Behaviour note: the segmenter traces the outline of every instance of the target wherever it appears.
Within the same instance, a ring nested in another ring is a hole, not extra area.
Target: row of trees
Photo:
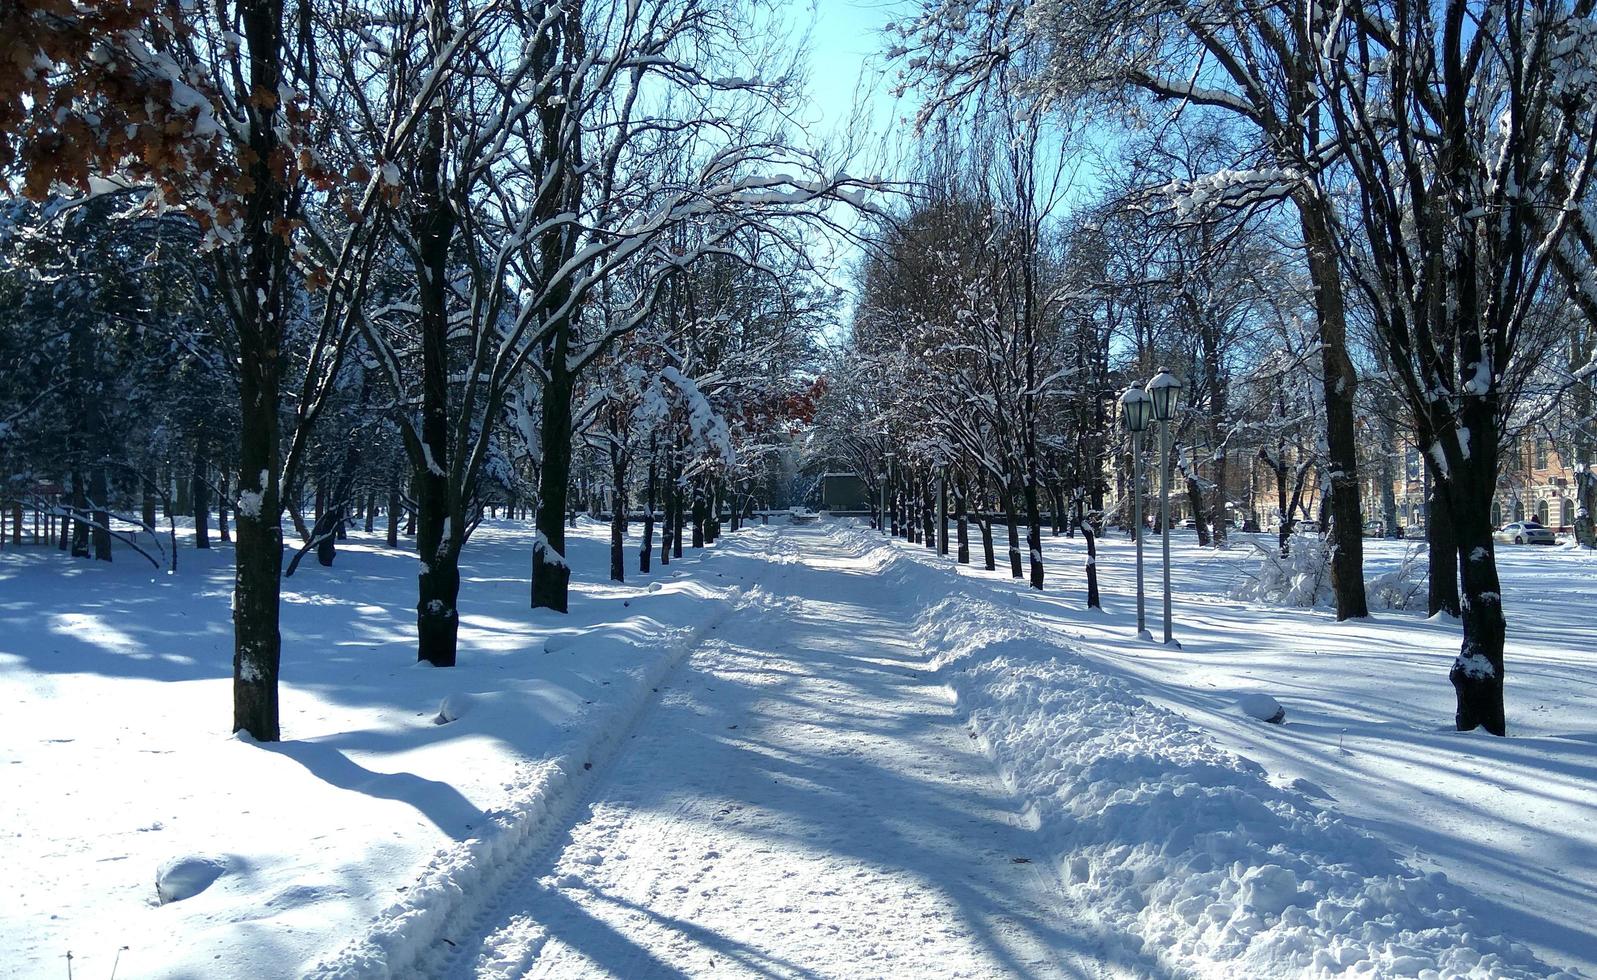
[[[178,10],[156,0],[8,5],[0,23],[10,55],[0,73],[0,168],[35,200],[7,213],[5,289],[23,301],[8,312],[7,358],[38,361],[36,372],[9,374],[1,405],[9,492],[57,479],[70,488],[75,524],[111,534],[138,487],[163,488],[175,468],[232,503],[236,539],[234,726],[264,741],[278,738],[279,604],[286,510],[308,551],[327,551],[355,507],[411,512],[418,551],[418,657],[442,666],[455,663],[460,552],[486,506],[531,504],[537,531],[531,555],[531,605],[564,612],[570,575],[563,543],[574,459],[603,453],[621,490],[647,470],[648,506],[664,505],[666,537],[737,492],[803,392],[793,373],[830,298],[810,284],[800,231],[868,187],[793,140],[786,113],[796,78],[772,31],[777,4],[687,0],[442,3],[437,0],[245,0]]]
[[[851,351],[852,397],[870,406],[868,430],[839,434],[839,450],[879,473],[886,451],[911,435],[908,461],[885,469],[902,486],[942,472],[1029,529],[1032,585],[1042,587],[1037,497],[1054,486],[1093,511],[1103,498],[1107,402],[1123,385],[1166,363],[1189,379],[1186,448],[1173,464],[1201,513],[1203,483],[1224,489],[1229,445],[1247,446],[1274,472],[1285,536],[1312,469],[1328,527],[1337,617],[1365,617],[1360,432],[1390,461],[1400,429],[1421,445],[1428,478],[1432,605],[1461,612],[1464,638],[1451,671],[1459,728],[1503,733],[1504,620],[1490,516],[1505,442],[1524,430],[1560,424],[1584,486],[1579,536],[1589,543],[1596,220],[1590,174],[1597,161],[1597,29],[1591,4],[1518,0],[1411,0],[1190,4],[1161,0],[1113,5],[927,0],[890,28],[902,86],[922,96],[929,197],[878,236],[880,249],[864,267]],[[1112,179],[1098,202],[1064,212],[1053,160],[1083,133],[1116,148]],[[914,402],[894,397],[884,380],[917,376]],[[1217,536],[1228,525],[1218,499],[1208,506]],[[1011,531],[1011,568],[1019,577],[1021,554]]]

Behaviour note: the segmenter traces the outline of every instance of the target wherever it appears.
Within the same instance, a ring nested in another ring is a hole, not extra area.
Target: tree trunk
[[[276,178],[272,163],[279,151],[276,117],[281,107],[268,99],[268,105],[251,105],[249,131],[251,189],[246,193],[237,295],[240,413],[238,466],[240,499],[235,553],[233,727],[263,742],[280,738],[278,687],[281,647],[279,620],[282,554],[279,409],[288,245],[277,229],[287,214],[287,190]],[[252,92],[276,93],[281,79],[283,0],[259,0],[238,8],[248,48]]]
[[[110,529],[109,488],[106,470],[102,463],[96,462],[91,471],[91,479],[90,491],[92,498],[93,527],[91,536],[92,541],[94,559],[108,562],[112,560],[112,539]],[[3,537],[3,527],[0,527],[0,537]]]
[[[675,491],[674,498],[673,532],[671,545],[672,557],[680,559],[683,553],[683,542],[684,532],[687,526],[687,510],[685,497],[682,486],[682,476],[679,464],[674,482]],[[679,454],[682,448],[678,446]]]
[[[180,474],[177,479],[177,488],[175,504],[175,509],[178,516],[191,516],[193,512],[193,476],[192,471],[186,479]]]
[[[1230,517],[1227,511],[1227,455],[1223,448],[1213,457],[1212,468],[1214,482],[1213,503],[1209,511],[1210,532],[1213,545],[1217,548],[1225,548],[1229,531]],[[1200,516],[1199,521],[1201,526],[1204,519]]]
[[[650,570],[651,556],[653,543],[657,489],[657,462],[651,445],[646,485],[646,505],[644,516],[642,543],[639,553],[639,573],[647,574]]]
[[[1022,579],[1024,575],[1022,556],[1018,526],[1018,518],[1015,506],[1015,491],[1013,487],[1007,487],[1001,496],[1001,501],[1005,516],[1008,535],[1008,551],[1011,576],[1015,579]]]
[[[1442,611],[1454,617],[1462,617],[1459,588],[1460,556],[1456,526],[1450,514],[1450,503],[1437,489],[1437,482],[1431,479],[1426,494],[1426,532],[1429,565],[1427,614],[1434,616]]]
[[[451,442],[449,392],[449,254],[456,218],[442,188],[444,121],[441,108],[429,111],[418,152],[417,207],[410,221],[416,241],[415,259],[421,356],[421,414],[419,427],[405,429],[404,436],[414,472],[417,568],[417,660],[438,667],[454,667],[457,661],[459,572],[458,558],[463,532],[464,503],[455,498],[449,472],[456,458]]]
[[[70,552],[73,557],[90,557],[89,510],[88,495],[85,476],[79,471],[72,474],[72,522]]]
[[[1574,496],[1575,508],[1573,531],[1577,544],[1584,549],[1597,548],[1597,521],[1593,518],[1597,510],[1597,439],[1593,435],[1591,424],[1595,402],[1593,386],[1597,381],[1587,378],[1572,388],[1571,396],[1572,414],[1577,421],[1573,443],[1574,484],[1571,490]],[[1592,336],[1597,333],[1597,323],[1589,325],[1586,345],[1583,351],[1579,336],[1571,336],[1570,369],[1576,370],[1587,361],[1597,356],[1597,344],[1592,344]]]
[[[197,549],[210,549],[209,530],[209,488],[205,478],[208,466],[205,440],[201,438],[196,441],[191,474],[191,487],[190,498],[193,506],[195,545]]]
[[[614,484],[611,511],[611,545],[610,580],[618,582],[625,582],[625,557],[624,550],[627,525],[627,512],[624,490],[627,466],[626,454],[612,445],[612,473]]]
[[[397,548],[400,529],[401,515],[401,494],[398,482],[398,470],[395,468],[390,470],[390,476],[387,509],[387,531],[385,545],[389,548]]]
[[[692,490],[691,507],[691,547],[698,549],[703,548],[705,544],[705,534],[706,506],[705,493],[702,479],[695,479]]]
[[[1189,475],[1185,480],[1189,507],[1193,516],[1199,545],[1207,548],[1211,543],[1209,531],[1206,525],[1205,510],[1201,482]]]
[[[218,523],[218,532],[220,540],[224,543],[228,543],[232,540],[230,531],[228,514],[230,499],[230,482],[227,470],[223,466],[219,466],[218,471],[220,494],[216,504]]]
[[[1037,480],[1029,475],[1024,487],[1024,499],[1027,521],[1027,543],[1029,555],[1029,581],[1030,587],[1040,591],[1044,585],[1044,567],[1041,546],[1041,516]]]
[[[1331,581],[1336,600],[1338,621],[1368,617],[1363,576],[1362,515],[1357,467],[1357,436],[1354,401],[1358,381],[1347,349],[1345,307],[1328,203],[1318,196],[1303,195],[1298,205],[1316,300],[1315,304],[1319,331],[1327,437],[1327,466],[1331,504]]]
[[[562,322],[555,331],[546,362],[548,373],[542,405],[542,428],[544,450],[532,567],[532,607],[567,612],[569,583],[571,572],[564,555],[565,526],[563,520],[566,509],[572,457],[572,429],[571,402],[574,381],[568,367],[569,323]]]
[[[1447,503],[1457,531],[1463,592],[1462,615],[1464,636],[1459,654],[1448,675],[1455,689],[1457,704],[1455,720],[1457,729],[1465,732],[1481,726],[1493,735],[1506,735],[1504,696],[1504,654],[1506,626],[1501,599],[1501,589],[1496,567],[1489,512],[1496,480],[1475,471],[1486,466],[1471,465],[1466,473],[1456,474]],[[1474,437],[1484,436],[1475,428]]]
[[[1088,608],[1101,609],[1100,593],[1096,568],[1096,550],[1095,535],[1089,521],[1082,521],[1081,528],[1086,546],[1087,555],[1085,563],[1085,569],[1087,581],[1087,602]]]
[[[988,512],[982,512],[977,515],[981,534],[984,556],[984,568],[989,571],[995,571],[996,565],[994,539],[992,525],[992,515]]]

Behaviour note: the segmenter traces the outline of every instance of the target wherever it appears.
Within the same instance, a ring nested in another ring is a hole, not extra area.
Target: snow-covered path
[[[959,720],[946,688],[926,672],[926,654],[905,637],[903,598],[876,586],[842,537],[820,527],[782,533],[769,568],[745,605],[722,623],[671,677],[591,792],[578,821],[478,920],[477,938],[462,942],[451,966],[461,976],[1098,976],[1092,942],[1075,929],[1053,874],[1028,824]]]

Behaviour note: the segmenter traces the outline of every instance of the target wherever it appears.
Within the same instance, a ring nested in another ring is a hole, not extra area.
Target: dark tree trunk
[[[90,557],[89,510],[88,493],[85,485],[86,479],[81,472],[74,472],[72,476],[72,526],[70,552],[73,557],[85,557]]]
[[[572,452],[571,400],[574,380],[568,368],[569,324],[563,322],[556,331],[546,362],[549,375],[544,391],[542,421],[544,451],[532,568],[532,607],[552,609],[563,613],[568,610],[568,591],[571,572],[564,555],[565,526],[562,518],[566,511]]]
[[[1574,485],[1572,489],[1575,505],[1573,532],[1578,546],[1588,549],[1597,548],[1597,476],[1597,441],[1589,423],[1577,427],[1573,441]],[[1571,393],[1572,413],[1576,419],[1589,420],[1593,418],[1594,402],[1593,380],[1589,378],[1574,387]],[[1597,344],[1593,344],[1593,335],[1597,333],[1597,323],[1590,323],[1584,350],[1579,336],[1571,337],[1570,366],[1572,370],[1597,356]]]
[[[415,493],[416,546],[419,562],[417,599],[418,661],[449,668],[457,663],[459,570],[458,557],[464,530],[464,503],[455,499],[449,472],[456,459],[451,442],[449,392],[449,254],[456,218],[442,188],[444,118],[441,108],[429,112],[418,153],[416,210],[411,220],[416,243],[415,257],[421,355],[421,415],[419,428],[405,429],[406,444],[412,464]]]
[[[1199,546],[1208,547],[1211,543],[1209,531],[1206,525],[1205,512],[1202,488],[1200,482],[1188,475],[1185,480],[1189,507],[1193,515]]]
[[[224,543],[230,543],[231,537],[228,513],[230,501],[230,481],[228,473],[224,466],[219,466],[218,471],[220,495],[216,503],[219,539]]]
[[[1032,588],[1042,591],[1044,584],[1044,567],[1041,546],[1041,518],[1037,480],[1028,476],[1024,489],[1024,499],[1027,521],[1027,539],[1029,566],[1029,583]]]
[[[401,514],[401,495],[398,479],[398,468],[390,470],[390,476],[387,506],[387,531],[385,544],[389,548],[397,548],[400,530]]]
[[[704,487],[702,479],[695,479],[692,490],[691,515],[691,547],[696,549],[703,548],[705,544],[706,503]]]
[[[208,465],[205,441],[201,439],[196,442],[191,473],[191,498],[194,516],[195,548],[210,549],[209,530],[209,489],[205,479]]]
[[[1299,203],[1300,219],[1316,301],[1326,417],[1328,487],[1331,503],[1331,578],[1339,621],[1368,616],[1363,575],[1362,515],[1357,467],[1357,435],[1354,400],[1358,381],[1347,348],[1345,306],[1328,203],[1321,198],[1305,196]]]
[[[1024,574],[1017,515],[1015,507],[1015,492],[1013,488],[1007,488],[1001,496],[1001,503],[1004,511],[1008,535],[1008,552],[1011,575],[1015,580],[1023,578]]]
[[[662,566],[668,566],[672,557],[673,540],[676,528],[675,517],[676,461],[674,452],[668,458],[665,486],[662,488],[663,504],[660,557]]]
[[[374,531],[376,504],[375,492],[368,491],[363,502],[364,532],[370,534]]]
[[[1081,528],[1085,540],[1087,555],[1085,565],[1085,569],[1087,581],[1087,602],[1088,608],[1101,608],[1100,594],[1096,566],[1096,548],[1095,535],[1089,521],[1082,521]]]
[[[251,103],[249,129],[251,189],[246,193],[237,295],[240,413],[239,488],[243,502],[238,513],[233,610],[235,644],[233,727],[263,742],[280,739],[278,684],[281,650],[279,619],[282,555],[279,410],[288,246],[276,228],[287,216],[287,190],[276,177],[271,163],[278,153],[277,118],[280,105]],[[251,91],[277,93],[281,79],[283,0],[258,0],[238,8],[249,55]]]
[[[91,479],[90,492],[93,499],[92,504],[93,526],[91,535],[94,559],[108,562],[112,560],[112,539],[110,530],[109,487],[105,466],[97,462],[91,470]],[[0,537],[3,537],[3,528],[0,528]]]
[[[657,462],[651,445],[646,485],[646,502],[642,540],[639,556],[639,572],[645,574],[650,571],[655,523],[655,512],[657,492]]]
[[[1454,617],[1462,617],[1459,588],[1460,554],[1456,526],[1450,514],[1450,503],[1443,494],[1438,492],[1436,480],[1430,479],[1426,495],[1426,534],[1428,550],[1429,568],[1427,609],[1429,616],[1444,612]]]
[[[1209,512],[1210,531],[1214,547],[1225,548],[1229,530],[1230,516],[1227,510],[1227,455],[1223,448],[1214,457],[1212,470],[1214,479],[1213,502]],[[1203,520],[1199,517],[1200,526]]]
[[[711,480],[706,482],[705,497],[706,510],[704,523],[705,545],[713,544],[719,535],[720,528],[719,519],[719,511],[721,500],[721,489],[717,480]]]
[[[1456,467],[1448,486],[1448,515],[1457,531],[1463,599],[1462,605],[1463,637],[1460,653],[1448,675],[1455,689],[1457,702],[1456,726],[1461,732],[1480,727],[1497,736],[1506,735],[1504,696],[1504,655],[1506,628],[1489,515],[1496,482],[1496,424],[1489,411],[1467,407],[1462,414],[1476,449],[1464,466]]]
[[[687,527],[687,502],[683,491],[680,468],[679,466],[675,482],[675,491],[674,495],[675,507],[673,518],[672,551],[672,558],[682,558],[684,543],[683,545],[684,532]]]
[[[157,518],[157,499],[150,485],[146,480],[143,486],[141,498],[141,518],[144,524],[153,531]]]
[[[994,571],[996,567],[994,539],[992,524],[992,516],[990,512],[983,511],[978,514],[978,522],[981,534],[984,557],[984,566],[987,571]]]
[[[192,516],[193,512],[193,474],[189,473],[186,478],[180,473],[177,478],[175,509],[178,516]]]
[[[612,500],[611,529],[611,560],[610,577],[612,581],[625,582],[624,566],[625,562],[624,546],[627,527],[627,509],[624,490],[627,466],[626,454],[612,445],[612,475],[615,487]]]

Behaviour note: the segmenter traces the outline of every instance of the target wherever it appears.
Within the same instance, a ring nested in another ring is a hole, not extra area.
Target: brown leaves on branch
[[[193,51],[216,50],[213,38],[197,37],[197,11],[172,0],[0,0],[0,176],[1,186],[40,200],[64,185],[88,192],[92,176],[112,177],[157,188],[165,205],[188,212],[206,231],[229,228],[244,213],[238,199],[255,191],[265,175],[288,188],[304,178],[320,190],[332,190],[347,179],[310,149],[277,149],[263,167],[246,142],[244,120],[228,120],[223,88],[230,84],[228,69],[205,68]],[[280,116],[292,147],[303,147],[316,115],[309,104],[256,86],[246,101],[263,116]],[[248,58],[231,39],[224,46],[228,58]]]
[[[112,173],[159,186],[170,198],[181,199],[209,189],[226,168],[222,132],[216,122],[219,100],[179,72],[175,61],[160,52],[181,40],[185,20],[156,0],[31,0],[0,3],[0,170],[21,176],[23,193],[41,199],[58,183],[87,189],[89,176]]]

